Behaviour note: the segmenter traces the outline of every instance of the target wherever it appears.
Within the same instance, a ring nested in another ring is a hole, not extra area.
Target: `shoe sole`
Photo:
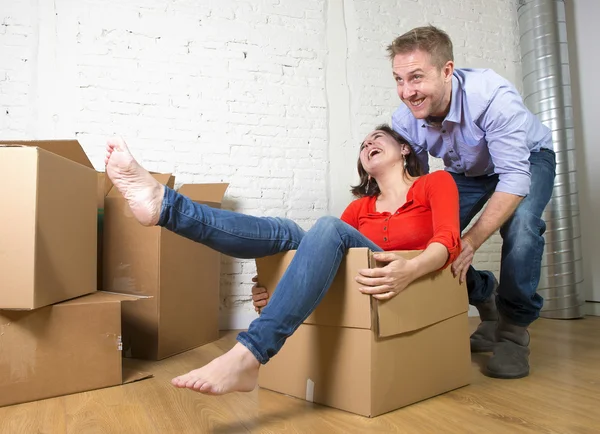
[[[472,342],[470,345],[471,353],[480,353],[493,352],[495,345],[495,344],[496,343],[484,345],[486,344],[477,343],[474,346]]]
[[[493,352],[494,348],[492,345],[491,347],[487,348],[489,347],[482,348],[482,347],[475,348],[471,347],[471,353],[482,353]]]
[[[529,370],[526,372],[521,374],[513,375],[509,375],[493,372],[495,371],[490,371],[489,369],[485,369],[484,374],[489,377],[500,379],[518,379],[526,377],[529,375]]]

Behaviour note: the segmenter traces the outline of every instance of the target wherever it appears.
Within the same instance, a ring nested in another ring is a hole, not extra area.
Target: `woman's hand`
[[[269,295],[266,288],[259,286],[258,281],[258,277],[257,275],[252,278],[252,282],[256,282],[252,288],[252,298],[254,307],[256,312],[260,313],[261,309],[267,305]]]
[[[371,295],[378,300],[387,300],[392,298],[403,290],[414,280],[418,277],[414,263],[394,253],[384,252],[374,253],[374,259],[381,262],[388,262],[385,266],[380,268],[366,269],[359,270],[359,274],[356,278],[356,281],[363,286],[358,289],[363,293]]]

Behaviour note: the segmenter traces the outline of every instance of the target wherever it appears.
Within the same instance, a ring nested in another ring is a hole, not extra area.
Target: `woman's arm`
[[[395,296],[403,290],[412,282],[420,277],[438,269],[442,268],[447,260],[448,252],[446,246],[436,242],[430,244],[423,252],[413,259],[407,259],[393,252],[378,252],[373,254],[374,259],[380,262],[388,262],[384,267],[359,270],[359,276],[356,277],[356,281],[363,285],[370,285],[359,288],[362,293],[373,295],[374,298],[381,300],[386,300]]]
[[[433,235],[424,251],[414,258],[409,260],[391,252],[374,253],[374,260],[389,263],[381,268],[360,270],[356,281],[365,286],[360,288],[361,292],[373,295],[373,297],[382,300],[390,299],[406,288],[413,281],[431,272],[447,267],[460,253],[460,228],[458,190],[452,176],[444,171],[430,176],[425,190],[432,213]]]
[[[409,260],[411,265],[413,281],[425,275],[442,268],[447,262],[449,255],[447,247],[440,243],[434,242],[429,244],[425,250],[415,258]]]
[[[428,247],[434,243],[440,244],[446,248],[446,260],[441,266],[429,271],[434,271],[441,268],[445,268],[453,262],[459,255],[461,250],[460,237],[460,214],[458,189],[454,180],[450,174],[444,171],[439,171],[429,176],[428,182],[425,190],[432,214],[433,231],[433,235],[428,243]],[[423,254],[428,250],[426,249]]]

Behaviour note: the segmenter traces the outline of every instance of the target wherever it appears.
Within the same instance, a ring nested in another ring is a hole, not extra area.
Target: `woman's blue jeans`
[[[542,214],[552,195],[556,167],[555,154],[552,150],[543,149],[539,152],[532,153],[529,159],[530,163],[531,183],[530,192],[521,202],[513,215],[499,230],[503,239],[500,276],[496,301],[500,313],[512,323],[522,326],[527,326],[539,317],[539,313],[543,305],[543,298],[536,292],[540,278],[542,257],[545,243],[543,237],[546,227]],[[459,189],[461,230],[465,229],[493,193],[498,182],[498,176],[467,177],[461,174],[451,173]],[[483,302],[492,294],[495,283],[494,275],[489,271],[477,271],[471,266],[467,274],[467,285],[470,303],[476,305]]]
[[[305,231],[289,219],[266,217],[256,217],[210,207],[196,203],[166,186],[158,225],[194,241],[198,242],[226,255],[238,258],[258,258],[290,250],[297,250],[292,261],[260,316],[251,323],[248,331],[238,334],[238,341],[248,348],[263,365],[280,350],[285,341],[314,310],[329,288],[348,249],[356,247],[366,247],[376,251],[383,250],[353,228],[336,217],[321,217],[309,231]]]

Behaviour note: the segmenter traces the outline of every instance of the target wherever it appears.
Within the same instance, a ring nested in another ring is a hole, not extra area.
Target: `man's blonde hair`
[[[430,54],[432,63],[439,68],[443,68],[448,61],[453,61],[453,46],[450,38],[447,33],[442,30],[430,25],[431,26],[419,27],[415,28],[404,34],[396,38],[387,48],[390,60],[393,60],[397,54],[406,54],[418,50],[426,52]]]

